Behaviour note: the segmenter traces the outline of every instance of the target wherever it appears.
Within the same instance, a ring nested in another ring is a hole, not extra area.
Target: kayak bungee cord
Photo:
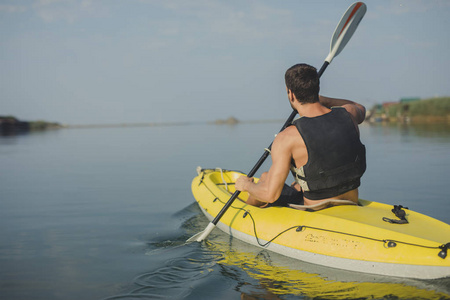
[[[265,248],[271,243],[279,237],[285,233],[295,228],[297,232],[303,232],[307,229],[311,229],[315,230],[328,232],[370,240],[383,243],[385,248],[392,248],[397,246],[397,244],[400,244],[430,249],[442,250],[437,255],[443,259],[447,257],[447,250],[450,249],[450,243],[445,244],[438,246],[429,246],[405,242],[396,240],[382,239],[378,239],[360,235],[353,234],[345,232],[339,231],[323,228],[304,225],[298,225],[290,227],[282,231],[265,243],[261,243],[257,233],[256,222],[251,213],[251,212],[243,208],[231,205],[230,208],[244,211],[243,218],[246,218],[248,215],[252,221],[253,229],[256,241],[261,247]],[[225,204],[225,202],[215,195],[213,191],[201,180],[199,184],[203,184],[210,193],[215,197],[212,201],[216,202],[218,199],[220,203]],[[224,182],[217,185],[225,185],[227,188],[228,193],[228,185],[233,185],[234,183],[225,181],[222,172],[229,170],[224,170],[220,169],[222,179]],[[207,170],[216,171],[213,169],[202,169],[201,171],[203,176]]]

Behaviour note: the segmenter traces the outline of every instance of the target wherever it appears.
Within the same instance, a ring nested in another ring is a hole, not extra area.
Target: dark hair
[[[287,70],[285,74],[285,82],[288,89],[292,91],[298,101],[302,103],[314,103],[319,101],[319,97],[320,83],[318,74],[317,69],[309,65],[305,64],[296,64]]]

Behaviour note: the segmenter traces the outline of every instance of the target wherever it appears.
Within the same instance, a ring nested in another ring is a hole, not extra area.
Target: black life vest
[[[360,180],[366,169],[366,155],[365,146],[361,143],[357,129],[348,112],[343,107],[333,107],[331,111],[327,114],[312,118],[302,117],[293,122],[304,140],[308,154],[308,162],[300,168],[297,168],[293,165],[291,169],[296,180],[301,186],[305,197],[312,200],[319,200],[334,197],[354,189],[360,186]]]

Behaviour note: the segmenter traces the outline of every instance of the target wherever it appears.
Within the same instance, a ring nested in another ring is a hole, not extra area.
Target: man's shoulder
[[[274,141],[272,149],[273,149],[272,154],[272,159],[274,159],[274,152],[276,157],[285,156],[289,158],[289,162],[292,157],[300,157],[305,154],[306,149],[304,141],[298,130],[295,126],[289,126],[277,135]]]
[[[285,145],[303,141],[302,140],[302,138],[299,132],[296,127],[297,126],[292,125],[290,126],[289,126],[279,133],[277,135],[274,142],[280,143]]]
[[[289,138],[300,135],[295,125],[290,125],[278,134],[277,137],[285,138]]]

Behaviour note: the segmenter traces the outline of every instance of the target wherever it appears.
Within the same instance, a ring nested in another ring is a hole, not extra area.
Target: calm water
[[[0,138],[0,299],[295,299],[328,298],[345,299],[400,298],[443,299],[450,298],[450,280],[421,281],[379,277],[335,270],[297,261],[241,243],[215,229],[206,243],[183,245],[186,239],[206,226],[207,222],[194,202],[190,189],[197,165],[249,171],[282,124],[278,123],[242,124],[235,126],[196,125],[182,126],[82,129],[67,129]],[[363,179],[360,197],[392,204],[401,204],[450,224],[450,198],[448,172],[450,168],[450,128],[441,126],[413,127],[363,125],[362,138],[368,149],[368,170]],[[270,164],[268,160],[261,170],[266,170]]]

